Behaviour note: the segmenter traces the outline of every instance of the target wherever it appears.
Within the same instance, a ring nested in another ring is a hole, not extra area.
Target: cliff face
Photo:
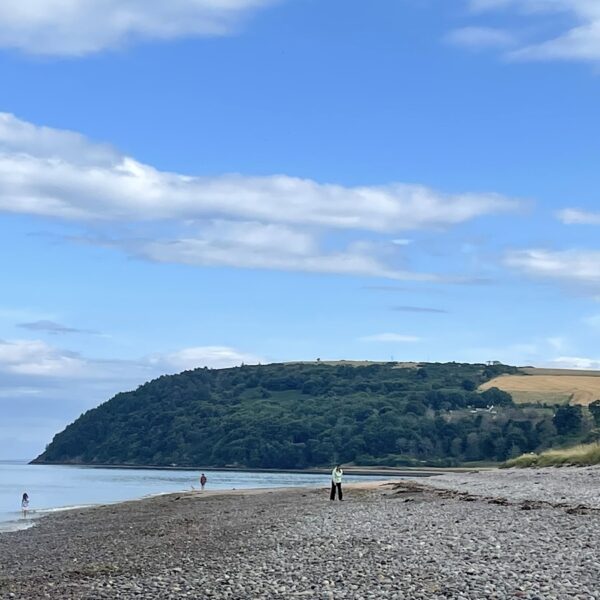
[[[511,396],[494,388],[482,393],[475,392],[478,386],[503,373],[515,373],[514,366],[449,363],[445,364],[339,363],[297,363],[249,366],[220,370],[199,369],[157,379],[129,392],[120,394],[93,410],[88,411],[59,434],[35,463],[58,463],[203,466],[232,465],[259,468],[303,468],[336,462],[392,465],[455,464],[464,460],[503,460],[517,453],[535,450],[552,435],[551,411],[513,406]]]

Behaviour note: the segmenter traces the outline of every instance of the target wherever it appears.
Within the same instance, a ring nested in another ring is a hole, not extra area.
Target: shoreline
[[[286,600],[297,597],[356,600],[475,600],[596,598],[600,571],[598,556],[600,533],[600,509],[588,503],[600,483],[600,468],[540,469],[526,473],[510,470],[440,476],[425,480],[384,479],[344,485],[344,502],[329,502],[327,486],[313,487],[188,491],[52,514],[38,521],[36,528],[0,535],[0,599],[56,598],[78,600],[150,600],[161,599],[246,600]]]
[[[102,464],[62,462],[37,462],[33,460],[25,463],[32,466],[61,466],[109,469],[153,470],[176,471],[234,472],[247,473],[313,474],[318,475],[322,474],[327,475],[331,472],[330,468],[320,467],[301,469],[268,469],[240,467],[207,467],[185,466],[164,466],[121,464]],[[389,475],[396,477],[428,477],[446,473],[465,473],[483,470],[495,469],[496,467],[390,467],[350,466],[343,467],[344,472],[348,475],[369,476]]]
[[[44,519],[72,511],[85,511],[117,506],[130,503],[144,502],[161,497],[192,497],[205,498],[227,496],[270,494],[288,491],[306,492],[329,488],[321,483],[313,485],[245,488],[217,489],[185,489],[174,491],[158,492],[137,497],[111,502],[103,502],[29,510],[28,519],[19,518],[0,522],[0,535],[21,531],[33,528]],[[344,490],[363,490],[374,489],[380,485],[399,481],[399,478],[389,480],[383,479],[372,480],[365,482],[355,482],[344,484]],[[13,524],[15,528],[4,528],[9,524]]]

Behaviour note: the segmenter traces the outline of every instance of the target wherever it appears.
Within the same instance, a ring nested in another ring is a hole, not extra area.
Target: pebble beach
[[[0,534],[0,598],[34,599],[278,599],[301,598],[330,599],[530,599],[600,599],[600,468],[564,468],[443,475],[419,481],[409,480],[347,485],[343,502],[329,502],[327,489],[294,489],[170,494],[132,502],[69,511],[42,518],[29,530]]]

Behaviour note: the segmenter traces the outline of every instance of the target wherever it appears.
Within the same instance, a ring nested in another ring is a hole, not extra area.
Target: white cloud
[[[84,55],[111,48],[117,48],[138,40],[167,40],[187,36],[219,36],[231,33],[245,16],[261,8],[274,4],[273,0],[39,0],[20,0],[16,2],[0,2],[0,46],[16,49],[34,54],[61,55]]]
[[[555,359],[550,362],[557,368],[573,369],[590,370],[600,370],[600,359],[596,359],[584,357],[563,356]]]
[[[560,211],[557,214],[558,219],[565,224],[570,225],[576,224],[589,225],[600,225],[600,213],[596,213],[577,209],[568,208]]]
[[[369,336],[367,336],[360,338],[360,341],[368,342],[389,343],[414,343],[422,341],[420,337],[411,335],[407,335],[394,333],[383,333]]]
[[[515,210],[519,203],[496,194],[443,194],[419,185],[395,184],[380,186],[347,187],[280,175],[261,177],[230,175],[202,178],[160,171],[74,133],[38,127],[22,121],[10,114],[0,114],[0,210],[61,218],[98,220],[123,219],[148,221],[167,219],[200,219],[217,215],[242,219],[383,232],[455,225],[480,216]]]
[[[37,340],[0,340],[0,452],[0,458],[32,458],[40,452],[53,435],[83,412],[107,400],[117,393],[132,389],[158,376],[200,367],[223,368],[266,361],[255,354],[227,346],[199,346],[162,352],[127,360],[105,360],[87,356]],[[24,439],[36,429],[40,430],[30,439]]]
[[[126,222],[133,226],[157,224],[178,230],[175,236],[153,235],[151,240],[128,238],[103,242],[150,260],[198,265],[212,265],[295,270],[389,277],[399,279],[436,280],[433,276],[409,273],[383,264],[378,256],[378,245],[353,241],[347,247],[321,251],[318,237],[336,230],[382,234],[413,229],[449,227],[486,215],[513,211],[520,207],[520,202],[494,194],[442,194],[424,186],[401,184],[378,186],[348,187],[281,175],[257,177],[234,175],[199,177],[161,171],[121,154],[107,145],[97,144],[76,133],[37,126],[23,121],[10,114],[0,114],[0,212],[34,215],[82,222],[109,231],[113,222]]]
[[[486,27],[466,27],[454,30],[446,36],[446,41],[452,44],[473,49],[492,48],[505,48],[513,46],[516,44],[515,38],[511,33],[501,29]]]
[[[515,50],[510,52],[507,56],[519,60],[567,60],[594,61],[600,60],[600,3],[596,0],[471,0],[470,4],[473,10],[481,12],[503,9],[513,9],[519,13],[540,18],[543,14],[554,13],[563,13],[566,17],[563,31],[555,37],[525,43]]]
[[[14,341],[0,341],[0,371],[17,375],[52,377],[86,377],[86,363],[75,353],[64,351],[49,345],[42,341],[18,340]]]
[[[220,368],[236,366],[242,363],[253,364],[265,361],[256,355],[225,346],[202,346],[187,348],[172,352],[156,353],[134,360],[104,360],[85,357],[77,353],[36,340],[18,340],[4,341],[0,340],[0,378],[25,376],[30,385],[37,378],[70,380],[74,379],[91,380],[136,380],[140,383],[165,373],[171,373],[199,367]],[[22,390],[37,388],[27,387],[19,379],[14,388],[22,395]]]
[[[558,353],[563,354],[568,351],[572,343],[567,337],[557,336],[539,337],[514,343],[508,343],[485,347],[469,347],[468,350],[462,352],[460,359],[456,357],[454,358],[468,362],[481,362],[487,360],[499,360],[505,364],[523,366],[527,365],[544,366],[555,366],[553,357]]]
[[[243,364],[257,364],[262,361],[258,356],[251,354],[241,352],[233,348],[222,346],[204,346],[188,348],[176,352],[164,354],[158,354],[150,357],[149,362],[156,365],[180,371],[194,369],[200,367],[207,366],[211,368],[224,368],[236,366]]]
[[[525,250],[517,250],[509,252],[505,258],[506,264],[531,276],[553,279],[565,282],[597,287],[600,283],[600,251],[571,249],[572,250],[557,251],[542,249],[527,249]]]
[[[221,222],[218,229],[224,233],[221,237],[214,237],[211,230],[200,232],[196,238],[185,238],[174,240],[131,240],[113,243],[131,254],[154,262],[184,264],[192,266],[213,266],[310,272],[315,273],[353,275],[415,281],[447,281],[440,276],[397,269],[387,266],[371,253],[368,245],[356,244],[341,251],[325,253],[321,251],[313,237],[300,234],[284,226],[253,223],[238,223]],[[248,235],[254,229],[256,236],[237,238],[233,233],[240,228]],[[232,232],[226,231],[230,225]]]

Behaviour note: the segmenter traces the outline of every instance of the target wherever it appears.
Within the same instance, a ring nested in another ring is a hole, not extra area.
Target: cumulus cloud
[[[107,49],[117,48],[139,40],[167,40],[187,36],[220,36],[232,33],[242,19],[254,11],[275,4],[274,0],[31,0],[19,0],[19,2],[0,2],[0,46],[17,49],[32,54],[61,55],[84,55]]]
[[[421,338],[417,336],[394,333],[382,333],[374,335],[368,336],[360,338],[360,341],[368,342],[387,343],[415,343],[421,341]]]
[[[521,43],[519,47],[509,52],[508,56],[513,59],[520,60],[565,60],[594,61],[600,60],[600,3],[595,0],[470,0],[470,5],[475,12],[495,11],[501,9],[510,10],[533,17],[539,18],[550,13],[561,13],[565,15],[563,31],[554,37]]]
[[[122,380],[133,379],[140,383],[165,373],[172,373],[200,367],[221,368],[237,366],[241,364],[255,364],[262,361],[259,356],[224,346],[200,346],[182,349],[174,352],[156,353],[133,360],[111,360],[95,359],[37,340],[0,340],[0,383],[6,383],[8,376],[12,377],[14,390],[19,390],[19,395],[23,395],[23,389],[33,394],[35,378],[44,380],[53,379],[70,380],[74,379],[93,380]],[[21,381],[17,376],[27,376]]]
[[[86,363],[75,353],[59,349],[38,340],[16,340],[14,341],[0,341],[0,372],[18,375],[52,377],[86,377]]]
[[[518,201],[493,194],[445,194],[420,185],[394,184],[379,186],[349,187],[280,175],[257,177],[238,175],[199,177],[161,171],[120,153],[109,145],[97,144],[76,133],[33,125],[10,114],[0,114],[0,211],[81,222],[109,231],[113,222],[152,225],[166,224],[177,231],[176,236],[154,235],[149,239],[117,239],[102,242],[149,260],[197,265],[237,266],[248,268],[262,268],[433,280],[431,275],[407,275],[405,270],[386,266],[378,256],[377,244],[366,244],[358,239],[346,246],[322,252],[318,236],[338,230],[380,235],[413,229],[450,227],[482,216],[513,211],[521,207]]]
[[[532,276],[588,286],[597,287],[600,283],[600,251],[573,249],[558,251],[543,249],[527,249],[510,251],[505,258],[506,264],[527,274]]]

